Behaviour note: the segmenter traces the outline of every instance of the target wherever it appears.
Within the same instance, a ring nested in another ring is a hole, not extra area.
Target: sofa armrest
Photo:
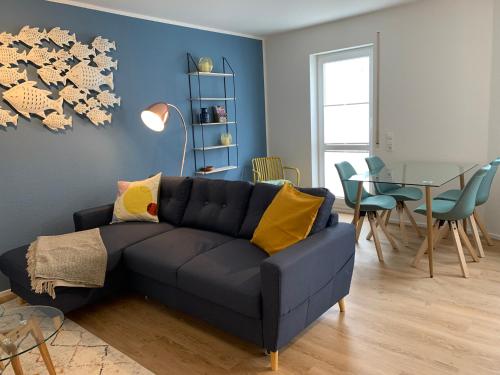
[[[348,293],[355,249],[355,233],[354,228],[351,224],[339,223],[323,230],[292,246],[268,258],[260,264],[263,302],[264,340],[267,349],[276,350],[287,342],[310,323],[308,304],[314,296],[327,287],[333,289],[328,291],[326,299],[336,299],[329,301],[322,301],[323,305],[328,305],[322,313],[334,304]],[[298,309],[303,309],[299,318],[293,318],[295,327],[281,327],[283,321],[292,316]],[[338,281],[338,291],[335,285],[337,277],[349,262],[349,266],[340,278],[349,279]],[[282,332],[284,328],[288,332]]]
[[[105,225],[109,224],[112,220],[114,204],[110,204],[92,208],[83,210],[73,213],[73,219],[76,232],[77,231],[87,230],[99,227]]]

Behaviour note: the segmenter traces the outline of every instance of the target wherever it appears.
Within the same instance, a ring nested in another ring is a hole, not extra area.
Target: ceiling
[[[47,0],[55,2],[79,6],[164,22],[184,25],[248,36],[263,37],[270,34],[282,32],[367,13],[410,2],[415,0],[216,0],[204,1],[194,0],[188,1],[170,0]]]

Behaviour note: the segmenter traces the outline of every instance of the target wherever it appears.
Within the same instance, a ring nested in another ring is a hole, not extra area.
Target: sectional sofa
[[[130,290],[137,292],[204,320],[243,339],[254,343],[271,353],[271,366],[276,370],[278,352],[311,323],[336,303],[343,309],[343,297],[349,293],[355,255],[355,233],[352,225],[338,222],[337,215],[331,213],[334,197],[328,190],[319,188],[301,189],[306,193],[325,197],[309,237],[271,257],[249,241],[265,210],[279,190],[278,186],[237,181],[212,180],[197,178],[162,177],[159,201],[159,223],[128,222],[110,225],[113,209],[112,204],[74,213],[75,230],[79,231],[99,227],[108,252],[107,276],[104,288],[97,289],[57,288],[57,299],[33,293],[26,270],[27,245],[4,253],[0,258],[0,269],[10,280],[12,291],[30,303],[52,305],[68,312]]]

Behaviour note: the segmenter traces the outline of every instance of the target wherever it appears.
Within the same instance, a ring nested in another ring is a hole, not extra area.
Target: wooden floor
[[[471,279],[462,278],[456,254],[449,240],[444,241],[435,255],[435,279],[428,278],[427,260],[423,260],[419,269],[411,268],[410,262],[421,240],[414,236],[410,238],[410,248],[402,248],[400,252],[393,251],[382,235],[385,265],[378,262],[374,246],[362,236],[358,248],[351,293],[346,299],[346,314],[340,314],[337,306],[333,307],[305,332],[280,353],[280,374],[475,374],[500,374],[500,243],[485,248],[486,256],[480,263],[469,263]],[[250,345],[194,319],[139,296],[129,296],[73,313],[69,317],[157,374],[256,374],[270,372],[269,361],[260,348]],[[391,232],[398,236],[398,229],[392,225]],[[350,217],[344,216],[343,221],[350,221]]]

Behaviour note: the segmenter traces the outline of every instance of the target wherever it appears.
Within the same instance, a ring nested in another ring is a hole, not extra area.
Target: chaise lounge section
[[[354,263],[355,232],[351,224],[339,223],[337,215],[331,213],[334,197],[328,190],[319,188],[301,189],[306,193],[325,197],[309,237],[272,256],[251,243],[250,239],[264,212],[280,188],[267,184],[252,184],[241,181],[212,180],[197,178],[162,177],[160,190],[159,223],[125,223],[111,224],[113,204],[81,211],[74,214],[75,230],[99,228],[108,253],[108,264],[105,287],[97,289],[57,288],[57,299],[33,293],[26,270],[26,246],[9,251],[0,257],[0,270],[10,278],[12,291],[30,303],[55,306],[67,312],[112,296],[132,290],[204,320],[243,339],[254,343],[270,352],[272,369],[278,369],[277,353],[310,324],[337,302],[343,311],[343,299],[349,292]]]

